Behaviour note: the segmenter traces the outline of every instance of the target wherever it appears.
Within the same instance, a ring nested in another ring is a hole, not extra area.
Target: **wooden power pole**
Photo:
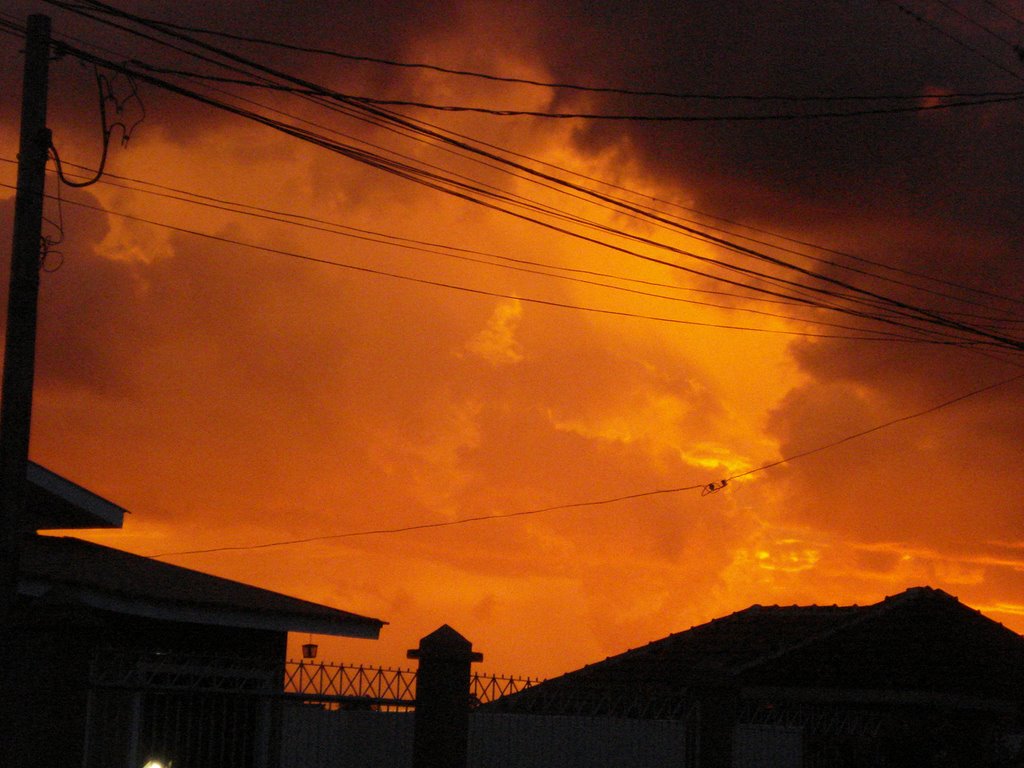
[[[51,138],[46,123],[50,37],[50,18],[44,15],[33,15],[28,18],[23,84],[22,107],[4,361],[0,407],[0,765],[16,768],[29,759],[12,746],[18,725],[19,702],[13,682],[18,661],[13,628],[21,562],[21,539],[26,524],[27,472],[35,362],[37,308],[41,251],[41,234],[46,165]]]
[[[44,15],[31,15],[28,20],[16,193],[0,415],[0,579],[0,641],[8,641],[12,612],[17,596],[20,562],[21,538],[26,522],[27,471],[35,362],[36,331],[41,249],[41,234],[46,166],[50,143],[50,133],[46,126],[50,45],[50,18]],[[3,674],[8,673],[6,653],[0,647],[0,663],[4,663]],[[9,647],[9,642],[0,642],[2,646]]]

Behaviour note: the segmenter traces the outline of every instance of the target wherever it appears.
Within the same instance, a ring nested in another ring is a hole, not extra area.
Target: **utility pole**
[[[27,471],[35,362],[36,331],[41,249],[41,234],[46,165],[50,143],[50,133],[46,126],[50,45],[50,17],[36,14],[28,17],[16,194],[0,416],[0,580],[0,674],[9,675],[11,660],[8,654],[13,609],[17,596],[20,565],[21,538],[26,522]]]

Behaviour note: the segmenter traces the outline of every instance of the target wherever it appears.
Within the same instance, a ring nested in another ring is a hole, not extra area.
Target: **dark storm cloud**
[[[646,3],[639,8],[616,4],[567,6],[546,14],[539,46],[558,80],[685,93],[823,95],[1019,91],[1024,83],[982,58],[993,45],[975,54],[890,4],[790,2]],[[953,217],[997,227],[1015,226],[1022,198],[1021,105],[1016,103],[902,115],[752,123],[632,124],[627,134],[649,171],[690,188],[714,213],[778,218],[813,203],[819,212],[837,204],[854,210],[908,212],[925,217]],[[782,113],[865,106],[856,104],[711,102],[666,102],[666,110],[713,114],[744,112]],[[622,140],[623,125],[594,123],[581,126],[576,138],[584,148]],[[643,103],[624,97],[607,97],[601,107],[613,112],[636,112]],[[940,19],[944,28],[969,44],[976,41],[969,30],[956,29],[948,19]],[[1015,67],[1011,51],[1006,51],[1007,68]]]
[[[435,3],[256,4],[240,13],[236,4],[145,2],[130,8],[140,15],[303,46],[398,60],[415,58],[416,42],[453,35],[466,26],[487,39],[494,61],[484,67],[476,51],[458,43],[435,53],[437,64],[502,71],[504,55],[534,60],[557,81],[686,93],[827,95],[910,94],[1020,90],[1024,86],[1011,51],[994,50],[992,41],[976,53],[964,46],[976,44],[977,29],[960,29],[953,19],[931,15],[947,37],[893,5],[787,0],[783,2],[548,3],[461,3],[438,8]],[[1022,199],[1019,180],[1024,177],[1020,104],[1014,103],[910,114],[792,121],[661,124],[579,123],[575,141],[585,150],[627,140],[648,173],[695,193],[702,208],[734,217],[789,218],[793,224],[845,210],[955,220],[997,229],[1015,227]],[[346,91],[367,95],[417,97],[415,72],[206,37],[264,64]],[[644,101],[627,97],[563,92],[551,95],[553,109],[579,108],[621,113],[663,111],[701,114],[794,112],[854,108],[865,104],[711,101]],[[54,15],[54,31],[112,47],[114,59],[136,57],[160,65],[211,69],[172,51],[40,3],[22,2],[14,12],[44,11]],[[144,96],[152,121],[182,142],[227,118],[216,112],[145,87]],[[68,82],[54,85],[70,95],[56,109],[74,113],[81,132],[94,128],[90,72],[61,61],[54,66]],[[508,106],[508,89],[497,85],[485,98],[489,106]],[[3,85],[16,89],[16,67],[10,66]],[[472,81],[451,79],[455,92]],[[1005,63],[1005,72],[982,57]],[[170,114],[190,119],[157,119]]]

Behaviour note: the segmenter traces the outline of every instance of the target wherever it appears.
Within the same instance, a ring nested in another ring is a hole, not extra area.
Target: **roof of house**
[[[625,652],[547,681],[518,695],[524,700],[568,694],[594,696],[593,691],[644,693],[649,696],[676,694],[704,686],[767,690],[912,691],[1024,700],[1024,638],[942,591],[928,587],[916,587],[869,606],[754,606]]]
[[[386,622],[333,608],[74,538],[32,535],[26,538],[22,547],[19,592],[27,597],[42,598],[52,595],[97,609],[157,619],[245,628],[264,629],[375,639]]]
[[[126,510],[37,464],[30,461],[27,467],[26,510],[26,526],[30,530],[121,528]]]

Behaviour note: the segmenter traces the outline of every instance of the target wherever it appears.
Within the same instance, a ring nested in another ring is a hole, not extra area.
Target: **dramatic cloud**
[[[495,671],[552,675],[753,603],[870,602],[919,583],[944,588],[1017,630],[1024,630],[1024,481],[1021,477],[1024,381],[960,397],[1019,374],[1019,351],[914,340],[896,300],[1003,337],[1021,335],[1021,101],[904,113],[895,108],[938,105],[947,95],[1019,92],[1011,50],[982,57],[967,47],[979,32],[948,14],[907,3],[934,26],[888,5],[793,3],[501,3],[274,6],[136,3],[133,13],[362,57],[358,60],[192,33],[269,66],[354,96],[500,110],[711,116],[777,115],[788,119],[671,122],[562,120],[393,107],[539,171],[546,180],[421,134],[294,94],[161,73],[178,84],[345,145],[348,157],[158,88],[107,73],[132,132],[126,148],[113,143],[103,182],[77,192],[49,177],[44,235],[52,242],[42,279],[32,458],[132,510],[125,530],[89,536],[146,555],[213,549],[168,560],[389,620],[379,644],[325,642],[331,655],[391,665],[445,621],[472,639]],[[51,63],[50,125],[67,171],[82,174],[100,158],[94,71],[68,56]],[[241,75],[33,0],[18,0],[6,14],[19,23],[31,11],[52,14],[56,36],[168,70]],[[3,242],[10,242],[22,42],[12,35],[1,46],[0,167]],[[614,90],[555,89],[371,62],[366,57]],[[833,292],[822,303],[859,290],[858,316],[804,307],[812,282]],[[628,200],[633,212],[555,189],[558,178]],[[630,96],[623,89],[718,96],[684,100]],[[824,113],[876,108],[887,114],[829,118]],[[817,97],[880,95],[912,98],[829,101]],[[802,272],[777,270],[760,256],[793,262]],[[978,20],[1008,36],[1004,18]]]

